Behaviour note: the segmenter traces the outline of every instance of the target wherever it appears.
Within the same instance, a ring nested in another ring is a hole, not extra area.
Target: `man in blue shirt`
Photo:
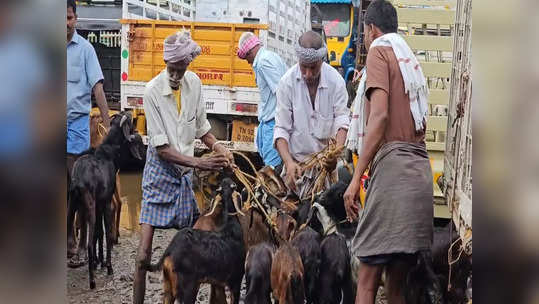
[[[67,120],[67,166],[68,188],[70,183],[72,167],[79,154],[90,147],[89,115],[91,110],[91,96],[93,91],[102,117],[104,126],[108,130],[110,126],[109,114],[105,94],[103,88],[103,76],[99,62],[95,51],[92,45],[86,40],[77,34],[75,29],[77,20],[76,9],[76,5],[74,0],[67,0]],[[76,254],[74,236],[68,236],[68,255],[72,255]],[[86,250],[86,242],[82,241],[79,244],[79,254],[85,254]],[[83,257],[82,263],[76,263],[69,266],[80,266],[86,262]],[[84,224],[81,233],[81,239],[85,237]]]
[[[258,109],[258,116],[259,124],[256,141],[257,149],[265,164],[274,168],[280,165],[282,161],[277,151],[273,146],[273,137],[275,121],[276,99],[276,91],[280,80],[287,68],[282,59],[277,54],[262,47],[260,41],[257,36],[250,32],[246,32],[241,35],[239,42],[238,57],[246,60],[252,66],[255,73],[256,82],[259,89],[261,98]]]

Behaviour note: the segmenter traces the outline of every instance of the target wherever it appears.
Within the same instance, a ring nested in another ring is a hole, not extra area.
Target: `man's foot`
[[[85,265],[88,263],[88,259],[87,254],[85,251],[86,250],[79,250],[79,253],[77,253],[70,258],[67,263],[67,266],[70,268],[77,268]]]
[[[69,248],[68,246],[67,253],[67,257],[68,259],[71,258],[77,254],[77,250],[76,247]]]

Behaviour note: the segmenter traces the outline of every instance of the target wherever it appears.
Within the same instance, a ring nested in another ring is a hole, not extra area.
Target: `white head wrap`
[[[194,41],[191,38],[190,32],[186,30],[182,30],[167,37],[164,42],[163,51],[164,49],[163,56],[164,60],[168,62],[173,62],[185,61],[189,63],[195,59],[201,52],[200,46]]]
[[[298,43],[295,48],[296,53],[300,62],[305,63],[313,63],[318,62],[323,60],[327,54],[327,48],[325,44],[323,44],[321,48],[317,49],[311,48],[305,48],[300,45]]]

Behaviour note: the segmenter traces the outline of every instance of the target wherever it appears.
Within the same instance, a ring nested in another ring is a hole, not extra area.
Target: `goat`
[[[70,192],[70,200],[68,205],[67,228],[69,236],[72,232],[74,215],[77,210],[84,225],[88,224],[88,254],[89,280],[90,290],[95,288],[94,270],[96,261],[95,246],[98,237],[102,237],[102,224],[104,218],[106,235],[107,251],[106,266],[108,275],[112,275],[111,252],[113,244],[112,225],[113,212],[111,202],[116,185],[115,176],[118,169],[118,162],[121,146],[130,146],[134,136],[131,116],[127,113],[123,112],[113,117],[110,131],[101,144],[94,150],[86,151],[74,164]],[[133,156],[140,158],[138,150],[132,149]],[[86,241],[86,236],[82,235],[80,241]]]
[[[244,272],[244,268],[237,265],[244,265],[245,257],[245,250],[241,227],[238,220],[235,216],[229,216],[229,212],[234,212],[233,201],[236,185],[230,178],[226,178],[221,182],[221,186],[218,190],[223,205],[222,214],[222,225],[215,231],[206,231],[190,228],[185,228],[178,231],[157,264],[147,265],[147,269],[152,272],[162,269],[164,281],[164,294],[163,303],[174,303],[177,297],[181,303],[191,304],[195,303],[198,290],[200,283],[210,283],[216,285],[227,286],[231,290],[233,303],[239,303],[241,283]]]
[[[407,274],[405,284],[405,295],[406,303],[429,304],[441,304],[445,303],[442,296],[443,292],[438,279],[432,267],[432,258],[431,254],[428,250],[417,252],[416,263]]]
[[[433,234],[433,244],[431,249],[432,259],[432,268],[438,279],[441,287],[444,293],[444,298],[447,303],[460,303],[465,301],[468,287],[468,282],[472,274],[472,264],[471,257],[463,253],[459,259],[452,266],[451,280],[449,283],[448,272],[449,268],[448,259],[448,255],[449,249],[452,243],[456,243],[452,248],[452,258],[455,259],[459,256],[459,249],[462,242],[457,242],[459,235],[451,221],[444,227],[434,227]],[[452,239],[450,239],[450,229],[454,230]],[[451,288],[448,292],[447,287],[450,282]]]
[[[321,245],[321,262],[318,288],[317,303],[321,304],[336,303],[340,303],[342,298],[344,304],[350,304],[354,303],[355,297],[355,287],[351,277],[350,254],[345,240],[343,236],[337,233],[332,233],[323,239]]]
[[[281,240],[281,243],[274,256],[271,271],[271,284],[273,296],[277,303],[284,304],[289,304],[304,303],[305,299],[304,280],[304,270],[300,255],[297,249],[292,246],[289,242],[296,228],[296,223],[294,219],[281,211],[278,211],[275,220],[277,226],[278,234]]]
[[[451,288],[448,292],[447,287],[449,282],[448,275],[449,264],[448,263],[448,252],[451,244],[458,240],[458,235],[451,221],[444,227],[434,227],[433,234],[433,243],[430,251],[421,251],[416,254],[417,258],[416,263],[409,272],[406,279],[406,289],[405,297],[409,303],[424,303],[433,304],[444,303],[462,303],[466,301],[467,296],[468,284],[471,279],[471,271],[472,267],[470,258],[463,253],[460,258],[456,263],[452,265]],[[452,255],[455,259],[459,255],[458,248],[459,244],[452,247]],[[453,238],[450,240],[450,229],[453,229]]]
[[[244,244],[247,251],[258,244],[265,242],[271,242],[273,238],[271,232],[271,228],[267,225],[263,216],[258,209],[252,208],[249,210],[242,208],[242,213],[237,215],[237,218],[240,223],[242,231]],[[210,211],[199,218],[193,228],[209,231],[214,231],[221,223],[221,217],[217,216],[219,215],[223,206],[214,201]],[[226,297],[224,287],[216,285],[211,285],[210,294],[210,303],[215,304],[222,304],[226,303]],[[240,196],[235,196],[236,209],[239,210],[240,205],[239,200],[245,201],[247,197],[247,190],[243,189]],[[215,177],[216,181],[224,177],[220,174]],[[263,194],[257,193],[260,200]]]
[[[272,244],[265,242],[252,247],[247,254],[245,266],[246,292],[245,303],[254,304],[271,304],[271,284],[270,282],[271,270],[275,248]]]
[[[306,297],[307,303],[314,303],[319,274],[321,259],[321,251],[320,246],[321,238],[320,234],[315,231],[310,227],[306,226],[297,232],[291,243],[299,252],[304,269],[304,277]]]
[[[122,202],[120,192],[120,178],[118,172],[116,172],[116,185],[112,200],[113,213],[114,217],[113,222],[113,244],[119,244],[119,228],[121,212],[121,206]],[[99,129],[101,126],[102,119],[100,115],[91,115],[90,120],[90,148],[96,149],[103,141],[105,136]],[[100,252],[102,249],[102,239],[98,241],[101,243]]]
[[[347,222],[343,196],[348,185],[345,181],[340,181],[335,184],[319,195],[315,196],[313,205],[310,200],[301,201],[298,206],[297,211],[292,214],[300,226],[306,223],[322,235],[328,234],[334,231],[338,231],[344,234],[348,239],[354,232],[355,224]]]

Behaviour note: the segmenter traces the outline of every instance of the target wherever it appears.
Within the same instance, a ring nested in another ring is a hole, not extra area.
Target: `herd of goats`
[[[343,196],[351,177],[346,169],[340,168],[338,181],[325,190],[314,194],[307,199],[295,201],[284,200],[284,183],[270,167],[264,167],[252,177],[236,169],[219,173],[219,183],[209,206],[192,228],[184,228],[178,231],[157,263],[145,265],[148,271],[162,271],[163,289],[163,303],[195,303],[200,283],[211,283],[211,303],[227,303],[225,289],[228,289],[231,303],[239,303],[243,278],[247,284],[244,303],[298,303],[354,303],[356,291],[358,260],[350,251],[348,243],[355,232],[356,223],[347,222]],[[112,274],[111,250],[118,237],[119,204],[114,202],[119,159],[122,153],[128,153],[140,159],[142,142],[134,127],[129,112],[122,112],[113,116],[110,130],[96,147],[91,149],[78,159],[74,166],[68,206],[68,233],[72,233],[70,226],[76,211],[81,215],[82,225],[88,225],[88,262],[90,288],[95,288],[94,270],[99,262],[107,267],[107,274]],[[448,250],[458,252],[458,246],[451,246],[459,235],[450,232],[454,226],[450,223],[443,227],[435,227],[432,251],[418,253],[416,264],[407,276],[405,291],[407,303],[465,303],[471,291],[471,258],[462,258],[449,265]],[[106,261],[103,255],[103,236],[106,240]],[[95,251],[99,245],[99,256]]]

